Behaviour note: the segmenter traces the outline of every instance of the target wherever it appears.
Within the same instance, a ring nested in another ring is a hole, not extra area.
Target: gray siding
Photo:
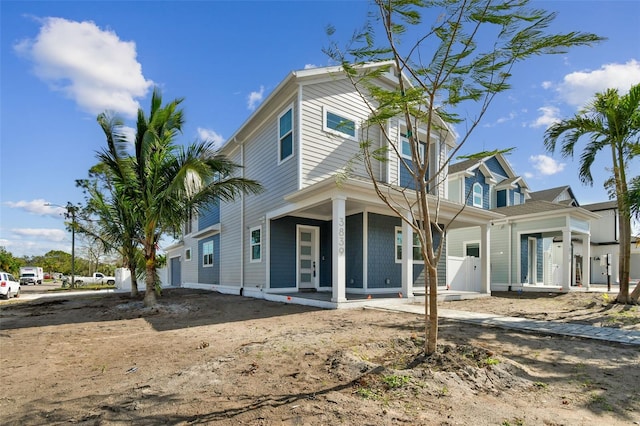
[[[240,286],[242,282],[242,270],[241,261],[243,238],[241,215],[242,197],[238,197],[235,201],[225,202],[221,202],[219,207],[221,224],[220,243],[220,282],[222,285],[235,286]],[[237,164],[242,164],[241,151],[239,148],[231,153],[227,154],[229,159]]]
[[[285,204],[283,197],[295,191],[298,187],[297,160],[299,149],[297,129],[295,125],[297,118],[297,110],[294,106],[294,152],[293,157],[278,165],[278,130],[277,117],[289,107],[290,103],[286,102],[285,107],[273,112],[272,116],[262,125],[244,145],[245,155],[244,173],[246,178],[257,179],[262,185],[264,190],[261,194],[245,196],[245,230],[257,226],[263,225],[263,241],[265,236],[264,219],[266,213]],[[250,263],[249,233],[245,233],[242,243],[245,269],[245,286],[263,286],[266,282],[266,265],[264,261],[257,263]],[[296,98],[292,97],[291,102]],[[239,234],[236,238],[240,238]]]
[[[491,250],[491,282],[502,283],[508,283],[509,277],[509,256],[513,255],[509,249],[508,232],[508,225],[500,226],[491,227],[490,240]]]
[[[330,287],[332,282],[331,269],[331,223],[322,221],[293,217],[286,217],[271,221],[271,230],[270,251],[272,255],[270,261],[270,288],[296,288],[296,239],[297,225],[316,226],[320,228],[320,244],[319,286],[324,287]]]
[[[363,267],[363,213],[346,217],[346,288],[364,288]]]
[[[401,226],[401,220],[396,217],[386,216],[370,213],[368,215],[368,228],[367,232],[368,238],[368,260],[367,264],[368,274],[368,288],[372,288],[401,287],[401,275],[402,273],[401,264],[395,262],[395,226]],[[387,278],[391,283],[386,284]]]
[[[203,259],[201,254],[197,259],[198,269],[198,282],[206,284],[220,284],[220,238],[219,234],[214,235],[214,236],[203,239],[198,242],[198,252],[201,253],[203,252],[202,248],[204,243],[211,241],[213,241],[213,265],[205,267],[203,264]]]
[[[198,230],[201,230],[213,225],[220,223],[220,204],[213,204],[202,210],[199,215],[198,220]]]
[[[323,130],[324,116],[323,107],[327,107],[332,111],[347,118],[355,120],[359,130],[362,121],[367,117],[368,111],[359,97],[354,95],[354,90],[351,84],[345,79],[336,80],[303,86],[302,127],[301,149],[303,154],[302,161],[302,186],[304,187],[324,180],[335,175],[337,171],[344,169],[360,153],[359,142],[330,133]],[[352,173],[359,176],[368,176],[361,161],[355,161]],[[367,138],[379,144],[380,138],[379,130],[371,128]],[[361,137],[361,132],[357,131],[357,136]]]

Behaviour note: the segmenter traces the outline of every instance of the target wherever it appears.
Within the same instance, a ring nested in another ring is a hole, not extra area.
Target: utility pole
[[[66,209],[65,218],[67,219],[71,219],[72,245],[71,248],[71,279],[70,286],[75,288],[75,239],[76,217],[78,207],[74,205],[70,202],[67,202],[66,206],[61,205],[52,203],[45,203],[45,206],[54,206],[64,208]]]

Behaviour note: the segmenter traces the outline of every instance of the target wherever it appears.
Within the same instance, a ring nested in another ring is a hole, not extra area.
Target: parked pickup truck
[[[115,277],[106,276],[102,273],[97,272],[90,276],[75,276],[75,284],[79,286],[82,285],[94,285],[98,284],[98,285],[102,284],[106,285],[107,284],[111,285],[115,284]]]

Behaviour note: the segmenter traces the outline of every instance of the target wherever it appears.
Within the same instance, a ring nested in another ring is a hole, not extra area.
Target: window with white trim
[[[465,242],[464,244],[464,248],[465,256],[477,257],[478,259],[480,256],[480,243],[476,241],[473,241],[469,242]]]
[[[473,206],[482,208],[483,206],[483,188],[481,184],[477,182],[473,184]]]
[[[352,119],[336,113],[324,107],[323,108],[323,129],[328,132],[352,139],[356,139],[356,122]]]
[[[191,253],[191,248],[187,248],[186,250],[185,248],[185,260],[187,261],[191,261],[192,258]]]
[[[293,156],[293,108],[291,107],[278,117],[278,133],[279,137],[278,142],[278,162],[280,163]]]
[[[405,134],[401,134],[401,155],[407,159],[412,160],[411,143],[409,139]],[[424,160],[426,142],[420,141],[419,144],[419,152],[420,158]]]
[[[209,267],[213,266],[213,250],[214,246],[213,241],[207,241],[209,242],[204,242],[202,246],[203,256],[203,266],[205,267]]]
[[[402,227],[395,227],[395,259],[396,263],[401,263],[402,259],[402,245],[403,247],[402,238]],[[413,232],[412,253],[413,251],[413,261],[422,261],[422,257],[421,244],[417,233]]]
[[[514,192],[514,205],[517,205],[522,204],[523,197],[522,197],[520,193],[516,192]]]
[[[261,227],[259,226],[250,229],[250,251],[251,253],[250,262],[261,262]]]

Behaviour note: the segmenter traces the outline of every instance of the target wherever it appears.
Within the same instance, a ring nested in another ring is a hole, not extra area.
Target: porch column
[[[591,289],[590,288],[590,279],[591,281],[590,272],[591,257],[590,252],[590,234],[583,235],[583,255],[582,276],[582,280],[586,285],[587,290]]]
[[[406,298],[413,297],[413,229],[409,226],[408,222],[403,220],[402,223],[402,250],[401,277],[402,295]],[[406,214],[408,220],[412,220],[412,215],[410,212]],[[423,271],[426,277],[427,271]]]
[[[490,224],[480,225],[480,249],[481,271],[481,293],[490,294],[491,291],[490,286],[490,267],[491,263],[490,258]]]
[[[342,196],[337,196],[332,198],[332,297],[331,301],[337,303],[346,302],[346,255],[345,251],[346,247],[346,228],[345,211],[346,197]]]
[[[562,232],[563,234],[563,248],[562,255],[563,263],[562,284],[562,288],[563,292],[569,292],[571,284],[572,270],[571,242],[571,232],[569,228],[564,228]]]

